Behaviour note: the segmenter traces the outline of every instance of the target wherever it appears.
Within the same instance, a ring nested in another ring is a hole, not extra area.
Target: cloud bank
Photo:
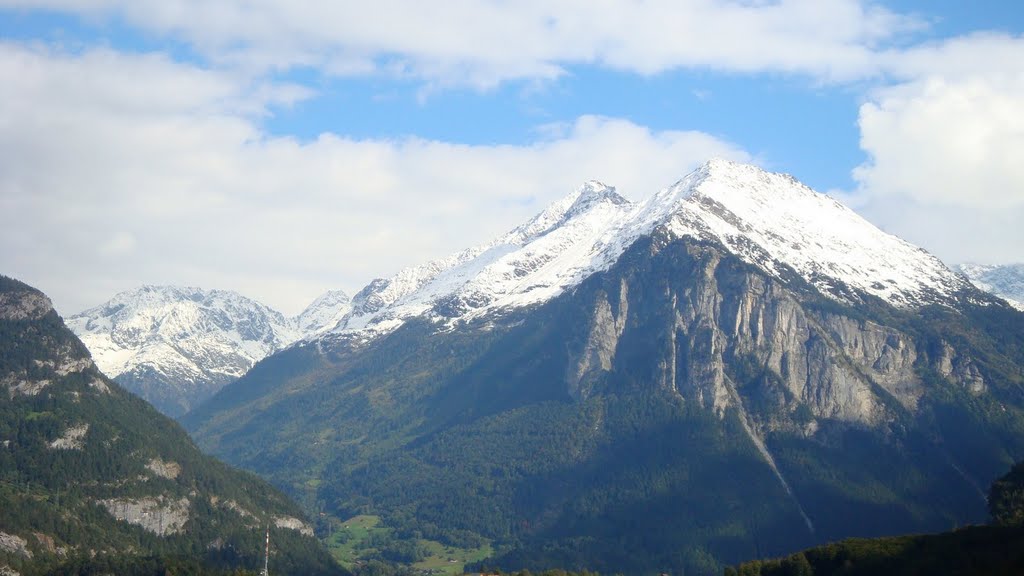
[[[328,133],[309,143],[264,134],[255,120],[267,103],[295,97],[295,90],[270,86],[255,99],[248,90],[238,90],[230,75],[202,70],[158,56],[123,54],[102,50],[76,54],[0,45],[0,76],[21,78],[7,88],[0,116],[0,215],[1,267],[47,289],[63,314],[76,312],[142,282],[184,284],[236,289],[288,312],[296,312],[327,287],[358,288],[373,277],[486,240],[515,225],[592,177],[619,186],[625,195],[645,196],[669,184],[710,155],[749,160],[740,148],[702,132],[654,131],[624,120],[585,116],[568,125],[548,126],[535,141],[522,145],[470,146],[408,137],[396,140],[356,140]],[[168,86],[157,98],[139,97],[140,86]],[[61,279],[79,278],[73,286]]]
[[[436,2],[279,2],[261,0],[0,0],[7,12],[48,10],[78,16],[96,29],[127,27],[175,47],[163,53],[138,53],[129,49],[0,42],[0,238],[4,243],[0,266],[53,293],[62,312],[72,313],[144,281],[237,289],[293,313],[325,287],[357,288],[370,278],[487,239],[532,214],[588,178],[600,178],[637,198],[664,186],[710,155],[749,159],[741,143],[695,131],[653,129],[624,120],[583,114],[567,124],[541,127],[533,141],[511,145],[474,146],[415,138],[361,140],[328,133],[309,143],[267,135],[260,121],[279,107],[301,106],[316,94],[305,86],[278,81],[297,69],[361,79],[415,80],[430,91],[465,86],[485,91],[513,81],[551,82],[581,66],[645,75],[692,70],[748,75],[794,75],[815,85],[861,92],[858,122],[865,161],[852,169],[857,186],[842,197],[878,225],[931,250],[947,260],[1020,261],[1024,252],[1024,168],[1024,38],[1007,34],[984,33],[914,44],[927,22],[863,0],[723,1],[719,0],[559,1],[440,0]],[[828,153],[807,142],[808,155]]]
[[[253,71],[281,70],[302,65],[341,75],[370,74],[409,76],[430,83],[488,88],[509,80],[557,78],[573,65],[587,64],[647,75],[688,66],[738,72],[767,71],[805,74],[828,80],[851,79],[874,73],[873,54],[878,46],[924,25],[919,20],[861,0],[783,0],[774,2],[719,0],[649,0],[641,2],[606,0],[522,0],[514,2],[491,0],[437,0],[432,2],[328,0],[282,2],[271,0],[0,0],[0,6],[70,12],[101,22],[124,21],[141,30],[186,42],[211,62]]]
[[[876,90],[860,108],[861,145],[869,159],[853,171],[859,186],[853,199],[871,220],[928,248],[951,262],[978,261],[1004,263],[1024,260],[1024,173],[1024,69],[1018,64],[1024,60],[1024,40],[1007,36],[979,35],[907,51],[887,64],[903,81]]]

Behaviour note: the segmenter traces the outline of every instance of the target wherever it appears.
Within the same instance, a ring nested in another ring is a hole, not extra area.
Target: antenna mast
[[[261,573],[261,576],[269,576],[269,572],[268,568],[269,564],[269,523],[267,524],[266,533],[265,558],[265,562],[264,567]]]

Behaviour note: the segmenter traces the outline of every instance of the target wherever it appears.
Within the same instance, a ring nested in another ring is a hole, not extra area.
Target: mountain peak
[[[592,179],[549,206],[527,222],[490,242],[423,265],[405,269],[389,279],[376,279],[354,296],[352,312],[333,332],[351,333],[368,329],[372,332],[392,330],[408,318],[432,311],[441,317],[451,320],[503,308],[514,308],[546,300],[593,273],[594,262],[604,259],[602,252],[614,238],[607,233],[632,210],[633,205],[612,187]]]
[[[164,413],[176,416],[211,394],[222,385],[244,374],[256,361],[296,340],[298,336],[294,323],[275,310],[235,292],[188,287],[148,285],[119,293],[108,302],[70,317],[65,322],[88,347],[101,370],[154,404]]]
[[[731,189],[736,195],[774,195],[778,199],[789,197],[806,195],[815,196],[824,196],[805,185],[790,174],[772,172],[755,165],[742,163],[721,158],[714,158],[707,161],[675,184],[673,188],[680,188],[692,195],[704,195],[723,188]]]
[[[954,293],[965,287],[966,283],[931,254],[879,229],[850,209],[829,196],[816,192],[789,175],[769,172],[757,167],[716,159],[706,164],[660,194],[660,200],[674,202],[668,226],[677,236],[688,236],[719,241],[740,257],[772,274],[781,274],[781,265],[793,269],[827,295],[844,301],[854,296],[851,289],[871,294],[900,307],[948,301]]]
[[[751,164],[738,162],[721,157],[712,157],[699,166],[694,172],[695,174],[707,176],[714,174],[720,174],[738,171],[746,171],[751,169],[763,172],[761,168]]]
[[[592,179],[523,224],[491,242],[418,267],[406,269],[388,280],[376,280],[355,296],[352,312],[333,331],[343,333],[390,331],[411,317],[425,314],[448,323],[506,309],[512,309],[544,302],[596,272],[606,270],[638,239],[659,229],[677,238],[688,237],[721,243],[727,251],[777,277],[792,269],[828,297],[854,302],[866,293],[900,307],[952,301],[952,296],[967,283],[927,252],[883,232],[826,194],[816,192],[787,174],[772,173],[755,166],[718,158],[706,162],[674,184],[641,202],[631,203],[609,186]]]
[[[298,330],[305,337],[317,335],[331,329],[340,322],[352,307],[352,300],[343,290],[331,290],[319,296],[295,318]]]
[[[728,180],[737,181],[762,179],[774,176],[780,176],[796,181],[791,176],[783,174],[775,174],[753,164],[739,162],[719,157],[715,157],[706,161],[682,178],[680,182],[687,182],[695,186],[706,180]]]
[[[566,211],[562,221],[588,212],[596,206],[605,203],[617,206],[626,206],[631,205],[629,201],[617,193],[615,188],[594,180],[584,183],[579,189],[576,198]]]
[[[341,324],[341,330],[356,330],[376,322],[381,328],[397,326],[406,317],[431,311],[447,319],[462,318],[489,310],[518,307],[544,301],[594,273],[608,268],[636,239],[660,229],[678,238],[689,237],[718,242],[738,257],[777,277],[792,269],[828,297],[854,302],[865,294],[876,296],[898,307],[951,302],[954,294],[966,286],[966,282],[929,253],[882,231],[833,198],[810,189],[790,175],[770,172],[751,165],[718,158],[710,160],[674,184],[642,202],[631,203],[602,182],[590,181],[552,205],[530,221],[493,242],[430,265],[405,271],[383,285],[390,294],[372,314],[378,319]],[[401,306],[415,301],[417,306]]]
[[[580,195],[593,194],[601,194],[608,190],[614,191],[614,187],[608,185],[598,180],[592,179],[584,182],[580,187],[578,191]]]

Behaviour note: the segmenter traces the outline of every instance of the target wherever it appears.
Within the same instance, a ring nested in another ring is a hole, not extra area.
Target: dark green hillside
[[[851,539],[811,549],[780,559],[750,562],[725,570],[726,576],[873,576],[883,574],[889,576],[912,576],[917,575],[944,576],[948,575],[969,576],[1014,576],[1024,573],[1024,527],[973,526],[942,534],[893,537],[872,539]]]
[[[262,567],[264,526],[271,522],[272,570],[278,573],[335,574],[340,572],[316,538],[286,526],[301,527],[303,514],[295,504],[262,480],[205,456],[195,447],[180,426],[99,373],[82,345],[65,326],[44,295],[15,280],[0,276],[0,566],[24,574],[161,573],[165,570],[185,574],[256,570]]]
[[[394,538],[434,540],[469,549],[489,540],[496,554],[480,566],[536,570],[554,567],[602,572],[711,574],[745,559],[779,555],[840,538],[944,530],[986,518],[984,487],[1024,453],[1019,335],[1024,333],[1024,316],[981,294],[965,294],[962,309],[898,310],[866,297],[857,307],[826,299],[799,278],[773,279],[710,243],[654,238],[639,241],[611,268],[539,308],[445,332],[426,321],[412,322],[371,343],[323,342],[270,357],[183,420],[201,445],[228,461],[259,473],[301,500],[310,509],[343,520],[362,514],[380,516]]]
[[[881,574],[894,576],[927,574],[934,576],[954,575],[965,576],[1017,575],[1024,574],[1024,461],[994,483],[990,491],[991,526],[974,526],[940,534],[871,539],[851,539],[803,551],[784,558],[749,562],[724,571],[727,576],[870,576]]]

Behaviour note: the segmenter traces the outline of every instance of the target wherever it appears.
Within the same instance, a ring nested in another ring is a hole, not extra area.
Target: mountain
[[[586,184],[530,221],[485,245],[373,282],[353,297],[351,310],[333,331],[270,356],[183,419],[201,446],[231,462],[257,472],[330,517],[380,516],[394,538],[437,540],[449,546],[472,547],[489,542],[495,554],[483,564],[509,569],[558,567],[616,572],[720,573],[724,564],[786,553],[843,537],[933,531],[985,518],[984,487],[1024,452],[1024,315],[974,286],[925,251],[884,233],[844,206],[787,176],[724,161],[712,161],[648,199],[633,204],[598,182]]]
[[[271,566],[281,571],[315,574],[341,574],[296,505],[266,483],[202,454],[178,425],[103,375],[96,367],[83,344],[67,329],[44,294],[15,280],[0,276],[0,457],[0,574],[35,574],[207,572],[217,573],[263,566],[264,528],[269,522],[273,547]]]
[[[377,279],[353,297],[351,312],[332,332],[365,336],[389,331],[410,318],[426,315],[451,324],[547,301],[594,274],[609,269],[631,244],[659,229],[672,238],[686,237],[723,244],[732,254],[774,276],[794,271],[823,293],[840,301],[859,301],[859,294],[875,296],[900,307],[946,302],[967,284],[932,255],[880,230],[834,200],[813,191],[790,178],[722,160],[713,160],[671,187],[636,205],[599,182],[589,182],[527,223],[491,242],[425,265],[404,270],[391,279]]]
[[[310,338],[315,337],[334,328],[351,310],[351,300],[347,294],[340,290],[330,290],[317,298],[293,320],[296,329],[301,338]]]
[[[978,287],[1004,299],[1017,309],[1024,311],[1024,264],[996,265],[985,265],[969,263],[957,266],[957,270],[965,275]]]
[[[296,318],[288,318],[264,305],[233,292],[164,286],[145,286],[138,289],[121,293],[106,303],[70,317],[66,322],[88,347],[101,370],[153,404],[162,412],[173,417],[179,416],[249,370],[257,361],[303,337],[312,336],[332,327],[338,316],[348,311],[348,298],[343,292],[333,291],[321,296]]]

